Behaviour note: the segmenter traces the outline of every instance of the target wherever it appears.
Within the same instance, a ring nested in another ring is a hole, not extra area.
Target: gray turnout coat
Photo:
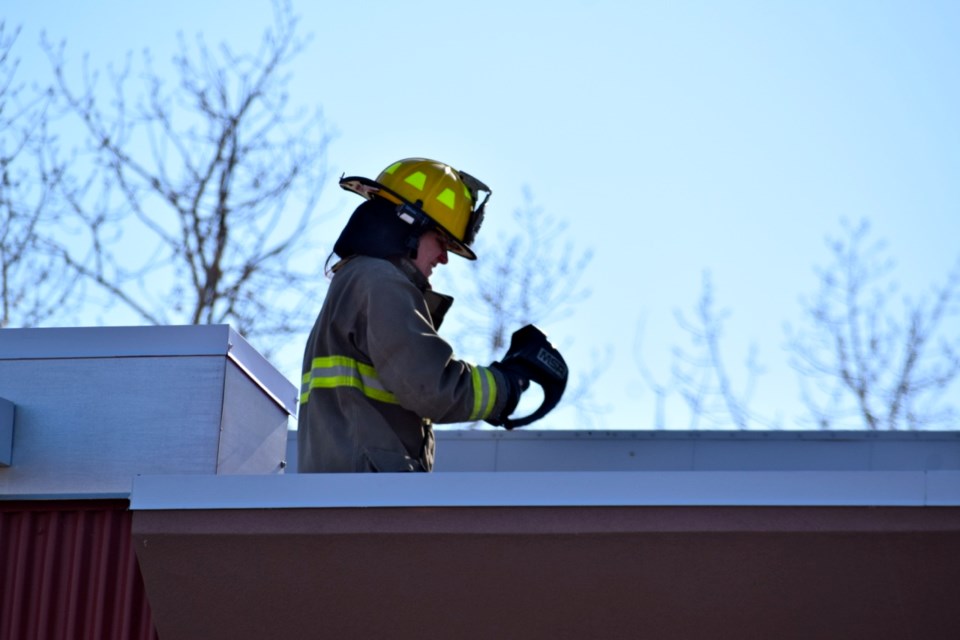
[[[426,279],[410,261],[392,261],[358,255],[339,263],[305,349],[298,423],[298,470],[302,472],[431,471],[436,447],[431,424],[481,420],[502,411],[508,384],[497,371],[455,359],[452,348],[435,330],[451,300],[432,292]]]

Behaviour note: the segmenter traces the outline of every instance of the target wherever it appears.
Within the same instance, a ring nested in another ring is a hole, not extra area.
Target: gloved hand
[[[497,415],[492,415],[486,418],[486,422],[494,426],[502,426],[507,418],[515,411],[522,393],[529,388],[529,380],[521,369],[515,363],[494,361],[489,367],[498,372],[507,382],[507,399],[501,412]]]

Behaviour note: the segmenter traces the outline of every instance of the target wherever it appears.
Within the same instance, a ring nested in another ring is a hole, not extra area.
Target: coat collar
[[[435,330],[439,328],[447,312],[454,302],[454,297],[435,292],[427,279],[411,260],[403,258],[390,261],[399,268],[422,293],[430,314]]]

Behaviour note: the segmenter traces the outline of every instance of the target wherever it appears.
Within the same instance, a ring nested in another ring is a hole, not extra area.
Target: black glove
[[[497,415],[492,415],[486,418],[486,422],[494,426],[502,426],[504,422],[516,409],[522,392],[529,388],[529,380],[520,368],[509,362],[505,363],[497,361],[491,364],[490,368],[495,370],[507,381],[507,397],[502,411]]]

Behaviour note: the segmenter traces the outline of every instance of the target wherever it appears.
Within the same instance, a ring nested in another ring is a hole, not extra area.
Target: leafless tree
[[[658,429],[664,427],[664,405],[669,395],[678,394],[688,409],[690,429],[701,428],[701,420],[711,427],[733,426],[739,429],[779,427],[779,421],[762,416],[750,408],[757,381],[763,371],[758,362],[756,345],[751,345],[744,363],[745,376],[742,388],[737,388],[723,354],[722,343],[724,325],[730,315],[728,310],[716,310],[712,279],[709,272],[704,272],[700,299],[695,307],[692,319],[680,310],[675,312],[676,321],[689,339],[690,347],[673,346],[671,372],[667,382],[658,382],[647,366],[642,354],[642,326],[638,331],[634,352],[640,373],[657,397],[655,423]]]
[[[867,221],[854,225],[844,223],[846,238],[827,242],[833,255],[832,263],[818,271],[820,289],[805,305],[810,326],[802,331],[788,330],[793,365],[800,377],[802,397],[816,425],[824,429],[858,425],[871,430],[918,429],[947,425],[956,427],[957,411],[944,392],[960,377],[960,335],[948,323],[960,315],[960,265],[941,285],[915,300],[905,296],[899,308],[892,299],[897,290],[892,275],[893,265],[882,242],[870,242]]]
[[[582,277],[592,259],[592,251],[577,248],[567,236],[567,224],[536,205],[529,189],[524,189],[522,205],[513,211],[510,231],[493,237],[479,233],[476,252],[482,257],[471,265],[472,277],[463,301],[456,306],[464,320],[462,329],[454,338],[470,354],[485,354],[489,360],[500,359],[508,347],[512,332],[527,324],[537,324],[549,334],[549,324],[564,319],[591,294]],[[577,409],[581,423],[587,424],[604,409],[593,402],[590,387],[604,366],[609,354],[597,353],[591,366],[585,369],[571,366],[572,377],[561,405]],[[556,344],[561,350],[566,345]]]
[[[101,87],[100,76],[85,65],[79,90],[70,80],[63,45],[44,44],[56,77],[56,91],[83,125],[93,178],[63,191],[75,214],[85,224],[87,245],[63,254],[72,267],[105,294],[109,305],[123,307],[141,322],[156,324],[187,323],[229,323],[249,338],[259,338],[258,348],[270,354],[271,340],[301,330],[306,315],[299,310],[322,276],[321,262],[306,255],[309,228],[325,170],[324,157],[329,138],[320,114],[294,111],[289,105],[285,67],[302,51],[307,42],[296,35],[297,20],[287,2],[274,3],[274,26],[267,29],[257,53],[236,53],[225,44],[213,52],[199,35],[192,48],[181,35],[180,50],[173,61],[178,81],[172,88],[154,68],[149,52],[144,52],[142,67],[136,73],[130,55],[121,69],[108,68],[108,88]]]
[[[76,277],[65,269],[55,235],[61,218],[56,199],[57,187],[62,179],[64,166],[57,158],[55,141],[49,132],[51,97],[47,91],[21,83],[16,76],[20,60],[13,55],[19,30],[9,31],[5,23],[0,20],[0,328],[11,326],[36,326],[55,316],[62,317],[69,313],[77,299]]]

